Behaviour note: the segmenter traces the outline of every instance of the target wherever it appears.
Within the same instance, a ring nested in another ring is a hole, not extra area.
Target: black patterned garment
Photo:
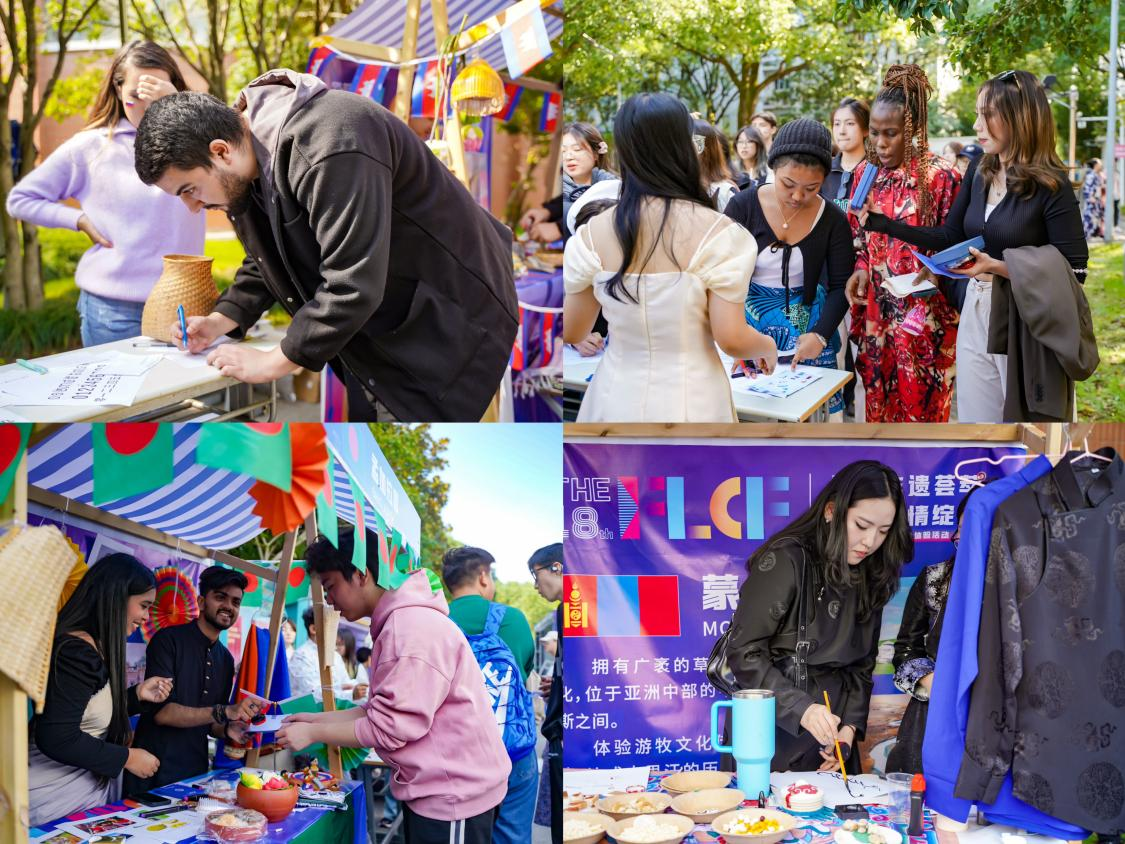
[[[993,523],[978,644],[980,673],[972,689],[965,750],[955,795],[992,803],[1010,769],[1014,795],[1051,816],[1100,833],[1117,834],[1125,831],[1125,466],[1111,448],[1099,451],[1113,462],[1067,456],[1052,471],[1000,504]]]

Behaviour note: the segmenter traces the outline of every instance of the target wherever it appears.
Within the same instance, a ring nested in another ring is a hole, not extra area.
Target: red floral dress
[[[921,268],[909,245],[886,234],[862,230],[854,215],[849,214],[857,255],[856,270],[866,270],[869,280],[865,302],[852,307],[850,338],[857,346],[856,370],[864,384],[867,422],[948,422],[951,408],[958,312],[939,291],[928,297],[909,296],[901,300],[881,286],[884,278],[915,272]],[[943,224],[959,187],[961,175],[941,158],[931,155],[929,162],[929,179],[933,205],[930,220],[922,221],[919,216],[917,179],[902,167],[891,172],[881,167],[870,193],[875,207],[887,216],[913,226]],[[923,308],[922,328],[917,335],[904,331],[901,323],[918,304]],[[855,171],[852,188],[860,182],[864,168],[875,165],[863,161]]]

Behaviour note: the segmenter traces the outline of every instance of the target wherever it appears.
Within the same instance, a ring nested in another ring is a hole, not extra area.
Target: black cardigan
[[[129,748],[98,738],[81,730],[81,721],[91,698],[110,680],[105,663],[95,648],[86,641],[70,635],[59,636],[55,646],[43,713],[36,717],[34,726],[35,744],[43,754],[59,763],[88,770],[101,777],[112,779],[121,773],[128,758]],[[129,687],[127,701],[129,714],[137,714],[140,710],[135,687]]]
[[[845,285],[855,267],[855,256],[850,227],[845,214],[831,202],[826,201],[823,212],[811,231],[799,243],[792,245],[801,251],[804,270],[803,302],[811,306],[815,297],[817,284],[812,282],[826,283],[827,297],[818,323],[808,329],[828,340],[835,333],[848,307],[845,294]],[[757,188],[750,188],[733,196],[723,213],[744,227],[754,236],[760,253],[779,241],[761,207]]]
[[[997,260],[1003,260],[1004,249],[1028,246],[1054,245],[1071,265],[1080,282],[1084,282],[1088,260],[1088,247],[1083,228],[1078,202],[1064,172],[1057,173],[1062,185],[1054,192],[1040,186],[1028,197],[1019,197],[1009,191],[985,221],[988,187],[977,171],[977,162],[972,162],[943,225],[932,227],[913,227],[877,214],[870,215],[866,226],[868,230],[885,233],[924,249],[941,250],[982,234],[985,242],[984,252]]]

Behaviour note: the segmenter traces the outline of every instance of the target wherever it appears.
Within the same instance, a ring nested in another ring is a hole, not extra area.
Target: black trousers
[[[429,818],[416,814],[408,803],[403,803],[404,821],[403,825],[406,844],[491,844],[496,807],[466,820],[444,821]]]
[[[563,781],[563,767],[562,740],[548,742],[547,757],[551,805],[551,826],[552,844],[562,844],[563,838],[563,808],[562,803]]]

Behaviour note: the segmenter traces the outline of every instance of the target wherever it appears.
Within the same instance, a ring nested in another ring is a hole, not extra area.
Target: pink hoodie
[[[481,672],[464,634],[448,617],[448,605],[442,592],[434,593],[424,572],[416,572],[400,588],[384,593],[371,617],[372,652],[369,700],[363,705],[367,716],[355,721],[355,736],[364,746],[373,748],[393,769],[395,797],[409,803],[414,812],[430,819],[451,821],[471,818],[499,805],[505,797],[511,764],[495,721]]]

